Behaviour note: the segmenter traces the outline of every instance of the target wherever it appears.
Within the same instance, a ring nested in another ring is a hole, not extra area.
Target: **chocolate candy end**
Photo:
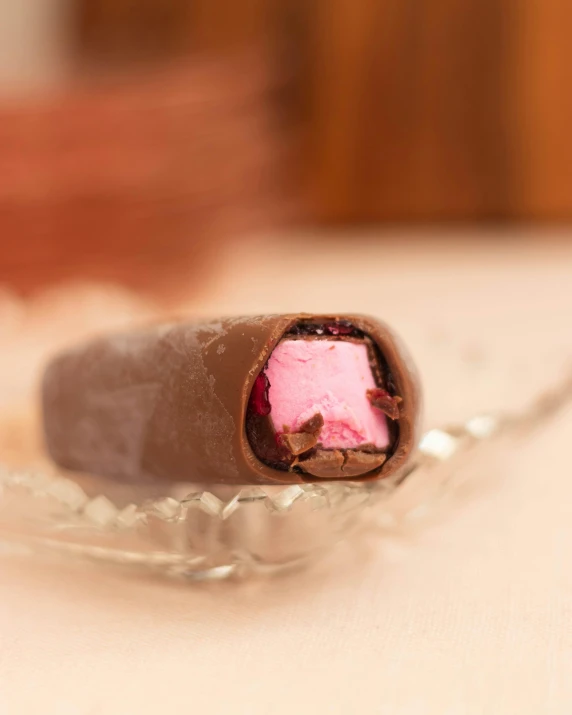
[[[273,350],[262,370],[255,379],[246,415],[246,426],[250,445],[258,459],[271,468],[324,479],[357,478],[375,474],[387,462],[399,442],[399,406],[402,397],[397,395],[392,373],[378,345],[366,331],[355,326],[350,320],[303,321],[294,324]]]

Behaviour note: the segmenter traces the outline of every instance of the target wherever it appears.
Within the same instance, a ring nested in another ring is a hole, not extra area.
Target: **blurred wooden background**
[[[300,74],[301,83],[309,82],[306,182],[315,215],[328,221],[399,220],[569,220],[572,216],[572,142],[568,139],[572,122],[572,3],[560,0],[358,0],[317,0],[308,14],[314,33],[310,38],[309,71]]]
[[[135,48],[150,33],[156,46],[221,49],[266,42],[270,55],[295,84],[285,96],[294,104],[284,108],[300,141],[298,159],[301,184],[312,218],[329,222],[396,220],[486,220],[569,219],[572,215],[572,144],[568,137],[572,119],[572,4],[566,0],[360,0],[200,0],[193,2],[181,0],[83,0],[83,46]]]
[[[250,219],[262,207],[266,226],[284,213],[323,225],[389,222],[569,221],[572,217],[572,42],[572,3],[564,0],[283,0],[48,0],[65,7],[71,84],[42,104],[0,108],[0,279],[35,284],[29,268],[41,256],[41,269],[65,267],[64,275],[127,276],[139,247],[145,248],[137,270],[145,285],[162,265],[166,278],[179,264],[203,266],[201,257],[223,234],[230,238],[239,226],[247,231],[260,224]],[[132,88],[89,89],[93,77],[123,75],[127,69],[136,68]],[[163,80],[154,70],[174,68]],[[265,212],[275,201],[278,211]]]

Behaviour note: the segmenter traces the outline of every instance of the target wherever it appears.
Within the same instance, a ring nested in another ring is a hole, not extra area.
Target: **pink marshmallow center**
[[[388,429],[385,415],[378,409],[371,406],[366,394],[367,390],[376,386],[371,370],[366,344],[332,340],[285,340],[279,343],[270,356],[266,371],[270,383],[269,394],[272,421],[277,432],[282,433],[287,428],[292,432],[297,431],[304,422],[319,412],[323,415],[324,425],[320,434],[320,441],[325,448],[355,448],[368,442],[381,449],[389,445]]]

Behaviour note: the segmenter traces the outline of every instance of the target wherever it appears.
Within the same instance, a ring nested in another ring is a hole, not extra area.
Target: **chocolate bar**
[[[389,328],[377,320],[363,316],[295,314],[232,318],[202,322],[180,321],[102,337],[56,356],[45,369],[42,391],[44,432],[48,452],[60,467],[130,482],[158,480],[229,484],[290,484],[321,480],[383,479],[404,466],[415,447],[419,417],[419,388],[409,363]]]

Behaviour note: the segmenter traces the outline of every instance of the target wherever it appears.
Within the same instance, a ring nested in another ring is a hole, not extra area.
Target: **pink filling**
[[[369,363],[367,349],[364,344],[331,340],[283,340],[273,351],[267,365],[266,374],[270,382],[269,399],[274,427],[279,434],[287,428],[292,432],[297,431],[302,424],[319,412],[325,421],[319,439],[325,448],[354,448],[367,443],[372,443],[378,448],[385,448],[390,444],[386,418],[380,410],[371,406],[365,391],[376,386]]]

